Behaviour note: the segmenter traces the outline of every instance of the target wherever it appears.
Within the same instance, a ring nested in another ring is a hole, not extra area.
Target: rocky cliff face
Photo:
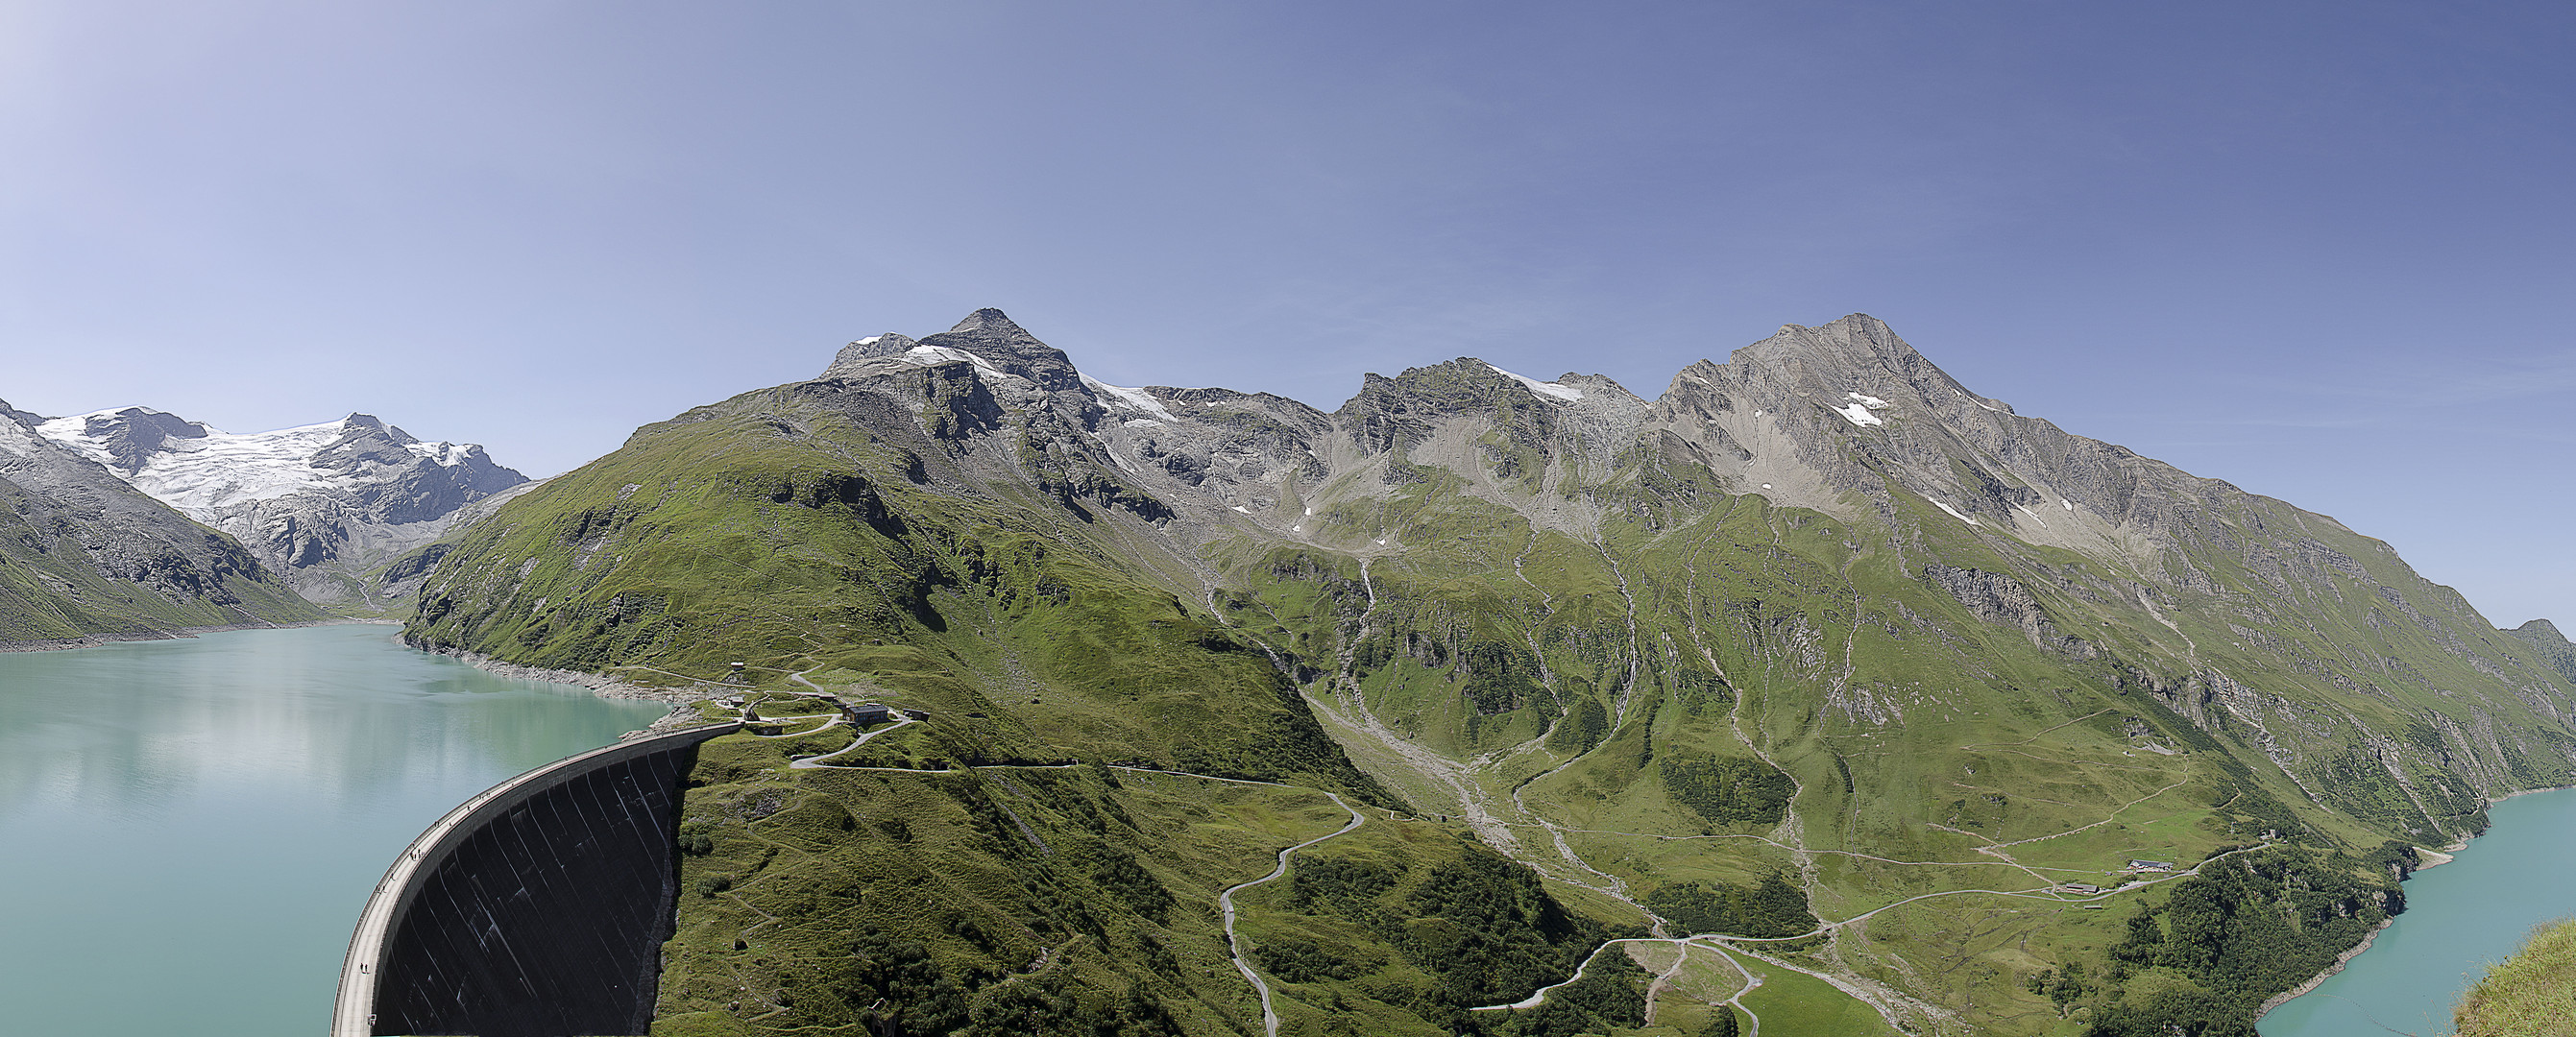
[[[2142,885],[2111,912],[2019,910],[2071,875],[2109,886],[2130,857],[2187,862],[2272,839],[2324,871],[2476,833],[2489,795],[2563,782],[2576,766],[2576,683],[2554,663],[2555,628],[2502,632],[2376,541],[2321,516],[2070,433],[1970,391],[1867,315],[1800,327],[1684,370],[1652,401],[1598,375],[1538,380],[1468,358],[1378,376],[1331,414],[1267,393],[1101,384],[995,310],[938,335],[853,342],[817,379],[744,394],[641,430],[625,449],[503,506],[435,561],[408,636],[530,664],[717,679],[731,659],[809,680],[877,681],[959,720],[928,735],[960,760],[1102,754],[1351,790],[1353,761],[1375,781],[1641,933],[1752,932],[1713,906],[1802,899],[1820,917],[1871,921],[1822,933],[1800,961],[1880,1016],[1920,1032],[2042,1032],[2061,1017],[2023,978],[2140,937],[2101,918],[2162,903]],[[1298,994],[1316,1014],[1431,1024],[1472,1006],[1424,989],[1412,936],[1371,935],[1297,900],[1270,905],[1277,940],[1346,940]],[[2147,990],[2199,990],[2227,1012],[2254,986],[2191,972],[2179,953]],[[2083,995],[2125,1012],[2117,984]]]
[[[459,509],[526,482],[525,476],[494,463],[479,445],[423,441],[370,415],[353,414],[337,422],[238,436],[142,407],[42,421],[40,432],[104,465],[133,486],[239,539],[303,595],[317,602],[380,606],[382,585],[368,580],[369,571],[442,535]]]
[[[320,615],[291,593],[237,542],[138,492],[97,463],[45,439],[30,423],[33,415],[0,404],[0,564],[0,644],[39,643],[96,636],[149,637],[180,629],[270,624],[318,619]]]

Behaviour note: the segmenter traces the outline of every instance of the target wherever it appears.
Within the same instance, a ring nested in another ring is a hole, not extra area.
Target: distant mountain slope
[[[528,481],[523,475],[493,462],[479,445],[423,441],[370,415],[352,414],[340,421],[252,434],[235,435],[149,408],[128,408],[42,421],[41,433],[105,465],[140,490],[238,538],[312,601],[363,609],[386,604],[363,577],[368,571],[439,537],[460,508]]]
[[[1244,902],[1243,929],[1297,1026],[1375,1032],[1596,1032],[1670,1000],[1674,1019],[1715,1019],[1706,1001],[1797,1005],[1806,1018],[1876,1018],[1912,1032],[2051,1033],[2073,1012],[2102,1034],[2242,1026],[2263,997],[2305,979],[2404,902],[2391,870],[2484,827],[2487,796],[2566,781],[2576,762],[2576,688],[2531,633],[2505,634],[2379,543],[2327,518],[2064,431],[1962,387],[1874,319],[1858,314],[1688,367],[1653,401],[1598,375],[1539,380],[1466,358],[1378,377],[1331,414],[1267,393],[1104,385],[993,309],[940,334],[852,342],[817,379],[744,394],[640,430],[621,450],[512,501],[461,535],[428,576],[407,635],[419,644],[640,679],[717,680],[739,659],[769,688],[844,687],[933,710],[885,762],[1124,759],[1403,801],[1434,817],[1324,850]],[[1477,1013],[1540,986],[1470,985],[1447,971],[1457,948],[1620,934],[1672,982],[1604,978],[1569,1007]],[[1402,899],[1452,873],[1412,824],[1466,834],[1545,882],[1546,903],[1457,930],[1404,924]],[[1244,1003],[1094,950],[1064,997],[1153,996],[1188,1033],[1260,1025]],[[923,945],[955,977],[1013,974],[1017,942],[960,940],[920,913],[861,907],[844,916]],[[742,765],[705,779],[731,797],[773,780],[865,815],[827,773]],[[1698,933],[1734,938],[1729,955],[1821,981],[1722,998],[1741,975],[1708,943],[1682,959],[1671,942]],[[956,902],[985,931],[1046,931],[1052,909],[984,892]],[[789,984],[708,942],[673,946],[675,970]],[[805,993],[779,1002],[778,1027],[845,1025],[849,1011]],[[1217,936],[1176,922],[1143,937],[1223,960]],[[684,997],[691,1032],[766,1032]],[[1212,840],[1286,837],[1241,817],[1206,829]],[[817,923],[801,953],[828,954],[852,922]],[[914,852],[862,826],[847,830],[862,854]],[[758,834],[709,803],[708,823],[741,840]],[[2205,911],[2282,925],[2198,927]],[[771,914],[809,909],[744,892]],[[877,778],[899,800],[918,780]],[[2188,871],[2130,873],[2132,859]]]
[[[2576,682],[2576,644],[2572,644],[2548,619],[2535,619],[2510,632],[2533,646],[2540,658],[2571,682]]]
[[[29,421],[35,417],[0,403],[0,550],[0,644],[18,645],[96,636],[149,637],[186,629],[311,621],[322,615],[286,588],[237,543],[129,487],[106,469],[38,435]]]

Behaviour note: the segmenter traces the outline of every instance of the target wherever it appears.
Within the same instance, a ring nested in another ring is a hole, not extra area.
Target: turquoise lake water
[[[663,706],[600,699],[577,687],[503,678],[398,645],[388,625],[345,625],[211,634],[198,639],[120,644],[62,652],[0,653],[0,1033],[68,1037],[172,1034],[266,1036],[324,1033],[350,931],[369,892],[404,845],[464,798],[522,771],[601,745],[662,715]]]
[[[2448,864],[2421,871],[2405,885],[2409,908],[2342,972],[2266,1016],[2257,1026],[2264,1037],[2358,1037],[2394,1033],[2433,1037],[2451,1032],[2451,1006],[2489,963],[2508,957],[2537,925],[2576,914],[2576,790],[2556,790],[2512,798],[2489,811],[2493,826]]]

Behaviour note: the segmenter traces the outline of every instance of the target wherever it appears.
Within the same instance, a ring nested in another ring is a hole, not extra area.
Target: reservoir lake
[[[664,705],[602,699],[579,687],[498,677],[461,662],[401,647],[389,625],[348,625],[216,633],[193,639],[123,643],[67,651],[0,653],[0,1033],[68,1036],[179,1033],[251,1037],[324,1033],[351,930],[372,888],[406,843],[460,801],[512,775],[606,743],[663,715]]]
[[[2409,909],[2381,932],[2371,948],[2313,991],[2284,1004],[2258,1022],[2262,1037],[2339,1037],[2392,1033],[2434,1037],[2452,1032],[2452,1005],[2489,964],[2511,955],[2537,925],[2576,915],[2576,881],[2571,881],[2569,863],[2576,860],[2576,788],[2514,796],[2490,809],[2491,828],[2448,863],[2421,872],[2404,884]]]

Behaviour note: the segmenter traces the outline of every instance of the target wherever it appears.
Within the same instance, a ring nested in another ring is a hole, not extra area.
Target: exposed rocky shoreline
[[[484,654],[443,646],[430,646],[399,638],[409,648],[452,657],[499,676],[576,685],[585,688],[601,698],[656,701],[670,705],[670,711],[647,727],[619,735],[622,740],[698,725],[701,721],[690,705],[715,696],[712,692],[695,688],[655,688],[583,671],[539,668],[509,663]]]
[[[2267,999],[2255,1010],[2254,1017],[2257,1021],[2274,1009],[2294,998],[2312,991],[2328,979],[2342,971],[2349,962],[2370,948],[2378,935],[2396,920],[2393,916],[2384,920],[2358,943],[2341,954],[2333,965],[2298,986]]]
[[[2396,920],[2394,915],[2382,922],[2356,945],[2341,954],[2333,965],[2296,987],[2265,1000],[2254,1013],[2257,1021],[2272,1010],[2294,998],[2312,991],[2345,968],[2348,963],[2372,946],[2377,936]],[[2451,862],[2455,854],[2468,846],[2471,840],[2463,839],[2439,850],[2418,847],[2418,853],[2428,861],[2411,870],[2417,872]],[[2491,806],[2517,797],[2536,793],[2569,789],[2576,786],[2561,785],[2521,790],[2497,797],[2488,797]]]
[[[675,705],[699,701],[711,697],[709,693],[694,689],[652,687],[624,681],[598,674],[569,670],[537,668],[510,663],[487,655],[450,647],[426,645],[402,637],[405,646],[435,654],[450,656],[500,676],[581,686],[604,698],[649,700]]]

